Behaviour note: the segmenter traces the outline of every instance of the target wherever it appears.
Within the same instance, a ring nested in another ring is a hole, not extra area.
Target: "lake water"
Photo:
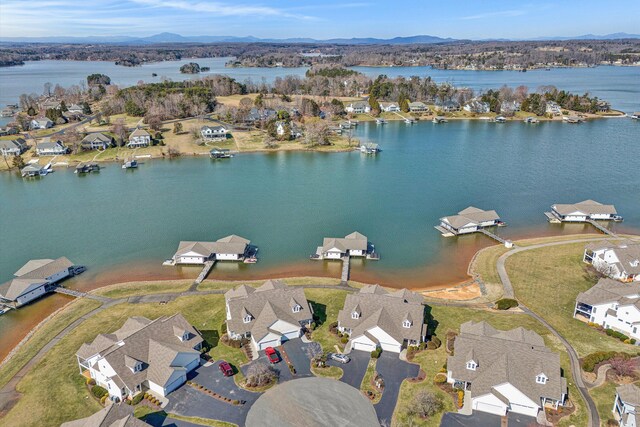
[[[497,210],[509,226],[498,231],[506,237],[590,232],[590,227],[548,225],[542,213],[554,202],[571,202],[591,198],[615,205],[626,220],[615,229],[637,232],[640,225],[640,123],[625,118],[592,121],[578,125],[543,123],[535,125],[456,121],[444,125],[391,123],[387,125],[363,124],[356,130],[356,138],[379,143],[384,151],[375,158],[355,153],[304,153],[241,154],[228,161],[190,158],[150,161],[131,173],[109,164],[98,174],[80,177],[65,169],[39,180],[29,182],[11,173],[0,173],[0,282],[7,280],[29,259],[65,256],[90,270],[66,284],[75,289],[90,289],[118,281],[195,277],[199,269],[162,267],[161,262],[172,255],[180,240],[212,240],[233,233],[250,238],[260,249],[260,262],[255,265],[220,264],[211,272],[211,278],[238,279],[301,275],[340,276],[340,263],[311,262],[308,258],[325,236],[342,236],[356,230],[368,235],[383,257],[379,262],[354,263],[352,279],[389,285],[425,288],[465,281],[467,263],[478,248],[494,243],[483,236],[467,236],[457,239],[443,238],[432,228],[441,216],[452,214],[470,205]],[[430,71],[466,77],[471,82],[458,84],[484,86],[503,75],[507,84],[543,85],[521,79],[543,80],[564,73],[567,85],[579,85],[571,76],[592,75],[591,82],[574,90],[605,93],[618,96],[613,106],[627,105],[629,111],[639,110],[637,68],[604,67],[593,69],[559,70],[522,73]],[[0,318],[0,358],[36,323],[69,299],[65,296],[55,295]],[[106,72],[118,84],[132,84],[153,70],[160,75],[177,76],[177,63],[163,63],[134,68],[117,67],[104,63],[104,68],[93,68],[97,63],[76,63],[86,68],[75,69],[72,62],[48,61],[51,67],[70,67],[61,84],[73,84],[92,72]],[[21,67],[0,68],[0,91],[24,84],[24,80],[57,82],[44,60]],[[267,79],[289,70],[224,69],[230,74],[237,72],[260,73]],[[209,61],[197,60],[203,65],[224,64],[223,58]],[[33,71],[21,80],[19,70]]]

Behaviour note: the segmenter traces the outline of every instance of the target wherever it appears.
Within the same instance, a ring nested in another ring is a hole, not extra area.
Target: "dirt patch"
[[[479,285],[474,282],[474,283],[458,286],[451,288],[439,289],[431,291],[423,291],[422,294],[429,298],[433,298],[451,300],[462,300],[460,301],[470,300],[481,297],[482,295]]]

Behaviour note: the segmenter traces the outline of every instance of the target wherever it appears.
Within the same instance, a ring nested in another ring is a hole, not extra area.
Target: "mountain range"
[[[331,44],[355,45],[362,44],[426,44],[454,42],[462,40],[426,35],[420,35],[404,37],[397,37],[388,39],[376,38],[337,38],[320,40],[311,38],[293,38],[279,39],[259,38],[251,36],[242,37],[230,36],[184,36],[173,33],[164,32],[159,34],[143,37],[117,36],[92,36],[80,37],[62,36],[40,37],[0,37],[0,42],[9,43],[75,43],[82,44],[93,43],[135,45],[178,43],[290,43]],[[596,35],[590,34],[571,37],[542,37],[528,40],[546,41],[559,40],[608,40],[630,38],[639,39],[640,34],[615,33],[604,35]],[[499,39],[495,41],[510,41],[510,39]]]

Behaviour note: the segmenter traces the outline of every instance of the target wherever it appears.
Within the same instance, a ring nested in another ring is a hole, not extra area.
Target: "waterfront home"
[[[19,307],[36,299],[53,290],[58,282],[73,275],[73,264],[66,257],[62,257],[55,260],[49,259],[38,259],[27,262],[24,266],[14,273],[15,278],[1,285],[0,286],[0,301],[15,308]]]
[[[42,140],[42,142],[36,144],[36,154],[39,156],[54,156],[67,154],[68,150],[60,140],[52,141],[48,138]]]
[[[281,137],[284,136],[288,129],[290,137],[294,138],[298,138],[302,136],[302,133],[299,127],[293,123],[284,121],[278,121],[275,123],[276,129],[276,134]]]
[[[174,264],[204,264],[210,260],[219,260],[240,261],[244,260],[246,256],[249,256],[250,249],[250,240],[235,235],[231,235],[212,242],[181,241],[179,245],[178,249],[172,258]]]
[[[503,224],[495,210],[487,211],[471,206],[453,215],[440,218],[440,225],[435,227],[439,231],[444,235],[456,235],[476,232],[481,229],[488,227],[498,226]]]
[[[229,290],[225,294],[227,334],[231,340],[249,339],[253,350],[257,352],[270,347],[276,347],[289,340],[301,337],[305,329],[310,327],[313,320],[313,309],[307,300],[303,288],[296,286],[288,286],[279,280],[269,280],[259,287],[255,288],[245,285]]]
[[[590,220],[610,220],[619,221],[623,219],[618,215],[614,205],[605,205],[593,200],[586,200],[572,204],[555,204],[551,206],[551,212],[544,212],[550,222],[586,222]]]
[[[12,156],[18,156],[27,151],[28,147],[26,141],[22,138],[17,138],[9,140],[0,140],[0,153],[3,157]]]
[[[398,104],[393,102],[379,102],[380,107],[382,112],[401,112],[400,108]]]
[[[82,115],[84,110],[83,107],[77,104],[72,104],[72,105],[68,107],[68,112],[75,115]]]
[[[463,106],[463,110],[468,112],[480,114],[489,113],[490,109],[489,103],[481,101],[480,99],[473,99]]]
[[[584,262],[592,265],[599,272],[613,279],[625,282],[640,281],[640,243],[632,241],[626,241],[621,243],[603,242],[588,244],[585,249],[583,259]]]
[[[0,136],[14,135],[19,133],[18,129],[15,127],[11,126],[8,126],[4,127],[0,127]]]
[[[640,340],[640,334],[638,330],[640,319],[640,283],[634,282],[627,284],[608,278],[601,278],[598,283],[588,290],[579,294],[576,298],[574,317],[599,325],[606,329],[612,329],[620,332],[636,340]]]
[[[226,127],[222,126],[203,126],[200,131],[202,138],[206,140],[213,140],[226,139],[228,131]]]
[[[453,100],[443,101],[438,100],[435,104],[436,108],[437,109],[442,112],[454,112],[462,110],[459,102]]]
[[[596,108],[598,112],[607,112],[611,110],[611,106],[609,102],[603,100],[599,100],[597,103]]]
[[[151,135],[145,130],[140,128],[136,128],[129,136],[129,142],[125,145],[130,148],[147,147],[151,144]]]
[[[267,121],[277,116],[277,111],[267,108],[264,109],[252,108],[246,116],[245,121],[248,124],[253,124],[257,122],[263,121]]]
[[[613,412],[614,417],[620,427],[637,427],[640,423],[640,419],[636,417],[640,414],[640,388],[633,384],[624,384],[616,388],[616,393],[612,412]]]
[[[33,130],[47,129],[53,127],[54,123],[50,120],[47,118],[40,118],[36,119],[32,119],[30,123],[30,129]]]
[[[99,335],[90,343],[83,343],[76,354],[80,371],[83,375],[87,375],[108,391],[111,400],[120,401],[146,391],[164,397],[186,382],[188,374],[200,365],[200,351],[203,340],[199,332],[179,313],[168,317],[164,316],[153,320],[142,317],[130,317],[121,328],[112,333]]]
[[[430,111],[428,106],[422,102],[417,101],[415,102],[410,102],[408,103],[409,111],[412,113],[427,113]]]
[[[346,256],[351,256],[366,257],[373,254],[372,246],[369,245],[367,237],[356,231],[342,238],[325,237],[323,241],[323,245],[317,248],[316,254],[311,257],[314,259],[341,259]]]
[[[60,427],[149,427],[150,425],[134,416],[134,410],[133,406],[127,405],[112,404],[107,406],[99,411],[88,417],[67,422],[62,423]]]
[[[110,136],[104,133],[100,132],[93,132],[88,134],[82,139],[81,144],[82,149],[87,150],[105,150],[112,146],[113,140]]]
[[[455,388],[465,390],[465,402],[470,399],[469,405],[472,410],[486,412],[503,416],[508,412],[512,412],[535,417],[547,407],[557,409],[565,403],[567,396],[567,381],[562,375],[560,363],[560,355],[547,348],[542,337],[536,333],[521,327],[506,331],[497,330],[484,321],[476,323],[471,321],[460,325],[460,334],[455,338],[453,355],[447,358],[447,381]]]
[[[360,145],[360,151],[365,154],[372,154],[374,155],[381,151],[378,144],[376,143],[364,143]]]
[[[370,113],[371,109],[369,104],[366,102],[351,102],[353,103],[349,103],[345,108],[345,111],[349,113],[357,114],[361,114]]]
[[[79,163],[76,167],[75,171],[73,172],[76,174],[84,174],[92,172],[99,172],[100,170],[100,166],[96,163]]]
[[[557,103],[552,101],[547,101],[545,110],[546,114],[549,114],[557,116],[562,114],[562,109]]]
[[[500,108],[500,112],[503,114],[512,114],[521,110],[521,103],[516,101],[502,101],[501,104]]]
[[[338,312],[338,330],[348,335],[349,339],[344,351],[357,350],[369,352],[379,349],[395,353],[399,353],[408,346],[417,346],[425,340],[427,329],[424,314],[423,297],[419,294],[403,289],[391,292],[377,285],[367,285],[357,293],[347,295],[343,309]]]
[[[49,98],[40,103],[40,109],[43,110],[52,109],[56,109],[58,110],[62,109],[62,103],[59,101],[55,99]]]
[[[47,174],[48,170],[36,163],[32,163],[27,165],[21,169],[21,176],[25,178],[43,176]]]

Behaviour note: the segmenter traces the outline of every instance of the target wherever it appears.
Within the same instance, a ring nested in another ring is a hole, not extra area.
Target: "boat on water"
[[[407,118],[404,120],[406,124],[414,124],[415,122],[415,120],[413,119]]]
[[[633,119],[638,120],[640,120],[640,112],[634,112],[630,117]]]
[[[253,256],[249,256],[251,257],[247,257],[242,261],[245,263],[249,264],[253,264],[257,263],[257,257]]]
[[[127,160],[123,163],[122,168],[123,169],[133,169],[138,167],[138,163],[137,160],[133,159],[131,160]]]
[[[535,124],[539,123],[539,120],[535,117],[531,116],[524,119],[524,122],[530,124]]]
[[[504,123],[508,120],[503,116],[499,116],[494,119],[494,122],[499,123]]]
[[[84,174],[94,172],[99,172],[100,170],[100,166],[96,163],[81,163],[76,166],[76,170],[73,172],[80,175],[80,174]]]
[[[210,158],[213,159],[225,159],[232,158],[234,154],[231,154],[230,150],[226,149],[223,149],[215,148],[211,150],[210,151]]]
[[[383,125],[387,123],[385,119],[381,118],[376,118],[376,124],[381,125]]]
[[[563,121],[567,123],[576,124],[582,123],[584,121],[581,117],[571,115],[573,116],[563,116]]]
[[[432,121],[433,123],[438,124],[443,123],[447,123],[448,121],[445,117],[439,116],[437,116],[432,119]]]

